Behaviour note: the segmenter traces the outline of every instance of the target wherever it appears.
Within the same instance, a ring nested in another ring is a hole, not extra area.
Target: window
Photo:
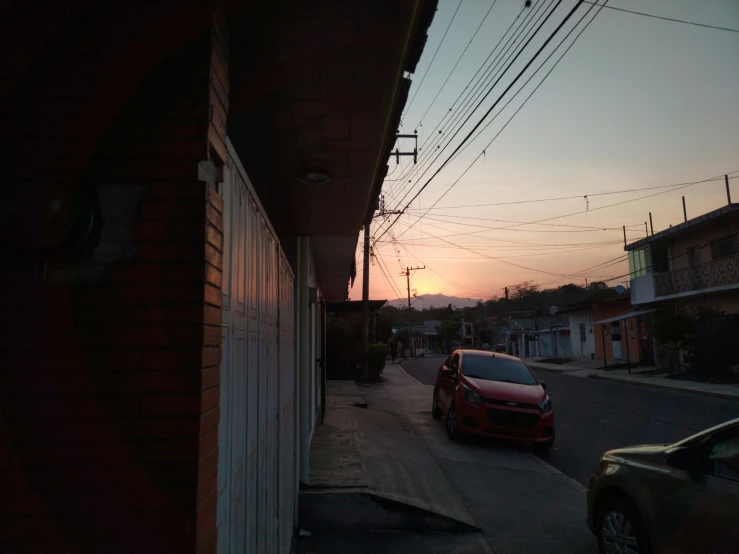
[[[736,255],[739,253],[739,249],[737,243],[737,235],[732,235],[734,236],[725,237],[721,239],[711,242],[711,251],[712,259],[718,259]]]
[[[580,340],[581,344],[586,342],[586,328],[584,323],[580,323],[579,326]]]
[[[651,273],[651,261],[646,248],[633,251],[630,251],[628,255],[630,278],[634,279]]]
[[[489,356],[484,356],[466,355],[464,361],[464,375],[469,378],[474,378],[493,381],[508,382],[527,385],[537,385],[538,382],[525,364],[519,360]]]
[[[457,354],[452,357],[451,363],[447,366],[452,370],[456,372],[457,370],[458,372],[459,364],[459,355]]]
[[[739,480],[739,427],[735,427],[713,437],[707,441],[703,462],[703,470],[714,475],[731,479]]]
[[[663,273],[669,271],[669,258],[668,249],[665,247],[655,247],[651,253],[653,273]]]

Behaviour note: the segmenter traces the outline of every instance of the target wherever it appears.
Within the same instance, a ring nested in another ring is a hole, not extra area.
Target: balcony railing
[[[691,267],[682,268],[671,272],[654,275],[654,291],[655,297],[659,297],[735,284],[739,284],[739,256],[731,256],[696,265]]]

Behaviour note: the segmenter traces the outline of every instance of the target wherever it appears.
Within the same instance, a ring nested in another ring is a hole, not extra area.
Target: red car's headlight
[[[465,385],[462,385],[463,389],[463,399],[467,402],[473,404],[480,404],[482,401],[482,397],[477,393],[470,388]]]

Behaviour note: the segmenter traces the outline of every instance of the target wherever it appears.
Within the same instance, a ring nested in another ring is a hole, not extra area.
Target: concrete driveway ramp
[[[408,530],[431,532],[466,532],[478,530],[474,522],[455,519],[407,502],[385,496],[374,491],[345,489],[341,490],[309,490],[301,492],[299,498],[299,526],[311,530],[364,530],[385,531]]]

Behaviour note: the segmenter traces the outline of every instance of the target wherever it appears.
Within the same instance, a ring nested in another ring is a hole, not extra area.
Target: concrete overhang
[[[438,0],[365,0],[360,2],[291,0],[286,2],[254,2],[231,12],[228,22],[230,33],[230,99],[228,133],[277,232],[314,237],[315,254],[324,293],[333,301],[344,301],[359,231],[374,212],[410,83],[403,73],[415,71]],[[324,172],[331,180],[323,184],[304,184],[297,177],[303,172]]]

